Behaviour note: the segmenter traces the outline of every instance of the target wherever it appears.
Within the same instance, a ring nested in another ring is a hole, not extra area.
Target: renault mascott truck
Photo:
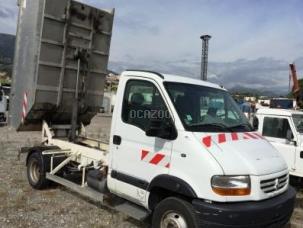
[[[55,182],[102,204],[140,220],[149,220],[153,228],[238,227],[283,227],[289,220],[293,211],[296,192],[289,185],[289,175],[286,163],[276,150],[259,133],[255,132],[230,95],[226,90],[217,85],[188,78],[146,71],[131,70],[123,72],[120,78],[112,120],[109,145],[100,140],[87,137],[85,127],[101,108],[109,53],[114,12],[95,8],[72,0],[19,0],[20,8],[11,97],[10,124],[19,131],[42,130],[41,144],[28,148],[22,148],[21,152],[27,152],[26,164],[29,184],[36,189],[48,188],[50,182]]]

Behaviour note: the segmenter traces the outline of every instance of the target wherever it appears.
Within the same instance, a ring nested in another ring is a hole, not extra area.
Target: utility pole
[[[202,47],[201,64],[201,80],[207,81],[207,76],[208,58],[208,51],[209,41],[211,38],[211,36],[209,35],[203,35],[199,38],[202,40]]]

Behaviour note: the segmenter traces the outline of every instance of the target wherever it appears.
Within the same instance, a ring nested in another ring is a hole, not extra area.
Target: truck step
[[[124,200],[125,202],[121,204],[113,206],[110,207],[112,208],[127,215],[140,221],[144,221],[149,215],[150,214],[145,208],[138,206],[135,204],[128,201]]]
[[[47,173],[46,176],[46,178],[54,182],[62,185],[66,187],[75,192],[94,200],[94,201],[103,203],[103,194],[96,191],[88,187],[81,187],[81,186],[77,184],[67,180],[58,176]]]
[[[131,217],[140,221],[143,221],[149,216],[150,212],[144,208],[124,199],[114,196],[114,199],[112,194],[106,195],[99,192],[87,186],[83,187],[77,184],[56,175],[53,175],[49,173],[46,173],[46,178],[54,182],[64,186],[71,190],[92,200],[96,202],[98,202],[107,207],[123,213]]]

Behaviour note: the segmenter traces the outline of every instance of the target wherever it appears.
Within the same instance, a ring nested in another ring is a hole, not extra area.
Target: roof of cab
[[[284,109],[268,108],[260,108],[262,109],[258,109],[257,114],[264,115],[273,115],[278,116],[276,115],[283,116],[290,116],[294,114],[299,114],[303,115],[303,111],[296,110],[290,109]]]
[[[226,90],[220,86],[216,84],[192,78],[175,75],[167,74],[162,74],[157,72],[141,70],[126,70],[120,75],[123,76],[136,76],[148,78],[161,82],[171,82],[184,83],[198,85],[216,88]]]

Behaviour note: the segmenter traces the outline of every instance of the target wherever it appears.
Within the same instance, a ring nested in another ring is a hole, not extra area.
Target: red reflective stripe
[[[211,145],[211,136],[207,136],[202,139],[203,144],[207,147],[210,147]]]
[[[24,93],[23,103],[26,107],[28,105],[27,94],[28,93]]]
[[[143,160],[149,152],[150,151],[144,150],[142,150],[141,153],[141,160]]]
[[[222,134],[218,134],[218,143],[222,143],[226,142],[226,137],[225,133],[220,133]]]
[[[244,132],[244,136],[245,135],[253,139],[257,139],[257,137],[247,132]]]
[[[165,156],[166,155],[160,154],[156,154],[149,163],[157,165]]]
[[[258,133],[253,133],[254,135],[261,139],[264,139],[264,137]]]
[[[28,104],[27,93],[25,92],[23,97],[22,106],[21,118],[21,122],[24,123],[24,120],[27,114],[27,108]]]
[[[236,133],[231,133],[231,137],[233,141],[240,139],[238,138],[238,134]]]

